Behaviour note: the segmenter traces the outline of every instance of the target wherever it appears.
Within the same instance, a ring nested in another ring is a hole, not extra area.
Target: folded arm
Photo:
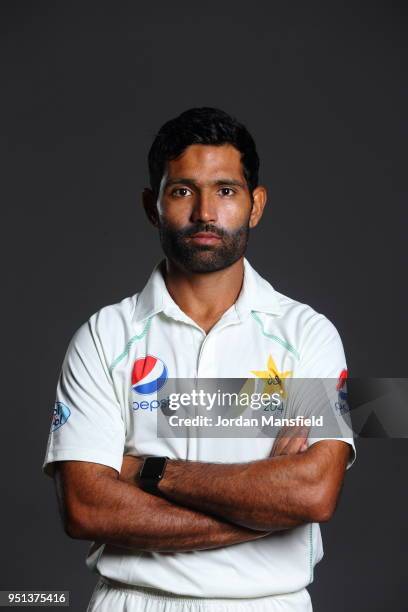
[[[220,518],[208,516],[203,512],[181,507],[174,503],[142,491],[133,481],[134,473],[140,469],[141,461],[133,458],[128,462],[124,461],[121,474],[112,468],[99,464],[81,461],[64,461],[58,462],[55,476],[58,499],[66,533],[74,538],[99,541],[131,549],[146,551],[169,552],[201,550],[222,547],[264,537],[268,533],[253,530],[230,523]]]
[[[274,456],[261,460],[244,463],[223,464],[178,460],[169,460],[164,476],[159,485],[159,489],[165,498],[194,509],[219,516],[244,527],[268,531],[289,528],[308,522],[327,522],[334,512],[342,484],[350,450],[349,444],[338,440],[323,440],[315,443],[305,451],[294,454]]]

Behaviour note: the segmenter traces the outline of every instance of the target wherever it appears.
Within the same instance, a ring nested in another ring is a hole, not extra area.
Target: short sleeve
[[[298,409],[302,414],[313,413],[322,417],[323,426],[311,428],[311,436],[308,441],[309,446],[321,440],[330,439],[337,439],[348,443],[352,449],[347,465],[348,470],[356,459],[356,450],[347,401],[346,381],[347,377],[347,366],[342,342],[336,327],[323,315],[314,313],[307,325],[302,343],[300,354],[300,364],[296,371],[296,382],[301,392],[298,393]]]
[[[73,460],[93,462],[109,466],[120,472],[123,459],[125,439],[125,427],[119,402],[116,396],[111,377],[104,358],[104,348],[95,329],[95,314],[80,327],[74,335],[68,347],[62,366],[57,386],[55,403],[45,457],[42,468],[45,474],[52,477],[54,473],[54,461]]]

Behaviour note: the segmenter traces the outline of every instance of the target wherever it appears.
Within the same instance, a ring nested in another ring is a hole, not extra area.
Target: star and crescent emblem
[[[263,393],[280,393],[282,397],[286,397],[283,381],[292,376],[292,370],[283,371],[279,371],[273,357],[269,354],[267,361],[267,365],[265,370],[253,370],[250,372],[257,377],[265,380]]]

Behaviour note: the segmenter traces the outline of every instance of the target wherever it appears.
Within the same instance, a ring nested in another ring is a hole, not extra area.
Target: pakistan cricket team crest
[[[292,376],[292,371],[279,371],[273,357],[269,354],[267,361],[267,365],[265,370],[254,370],[250,372],[257,377],[265,380],[263,392],[268,394],[279,393],[283,399],[286,395],[283,380]]]

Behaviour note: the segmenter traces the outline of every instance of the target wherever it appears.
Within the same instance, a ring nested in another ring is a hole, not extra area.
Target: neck
[[[234,304],[238,297],[242,287],[244,272],[243,256],[241,258],[223,270],[206,273],[194,273],[183,270],[173,261],[166,258],[163,270],[165,283],[170,295],[180,308],[184,312],[194,320],[201,320],[210,319],[220,316]]]

